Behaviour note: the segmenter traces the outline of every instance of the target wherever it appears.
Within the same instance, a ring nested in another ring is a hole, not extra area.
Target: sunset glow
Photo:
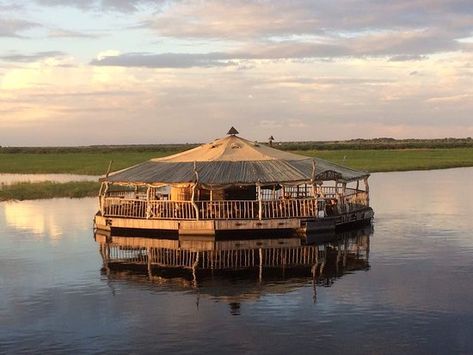
[[[271,134],[278,140],[319,140],[380,137],[409,138],[465,137],[473,135],[473,31],[473,7],[469,1],[443,0],[404,0],[392,2],[352,1],[196,1],[104,0],[58,1],[54,0],[8,1],[0,0],[0,145],[65,145],[200,142],[222,136],[232,124],[248,138],[264,140]]]

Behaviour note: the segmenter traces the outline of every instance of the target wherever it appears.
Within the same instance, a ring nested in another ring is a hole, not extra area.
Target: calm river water
[[[92,219],[97,207],[96,199],[69,199],[0,203],[0,353],[34,352],[39,353],[140,353],[144,352],[167,353],[348,353],[352,354],[381,353],[473,353],[473,168],[434,171],[372,174],[371,183],[371,203],[376,213],[373,233],[370,239],[369,267],[348,272],[326,284],[316,286],[317,298],[315,302],[311,277],[293,277],[283,274],[263,280],[261,284],[252,276],[230,276],[209,280],[203,279],[196,288],[173,282],[146,282],[145,278],[108,277],[101,271],[102,263],[97,243],[93,240]]]

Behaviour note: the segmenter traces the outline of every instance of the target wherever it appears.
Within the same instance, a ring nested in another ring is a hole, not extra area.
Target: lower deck
[[[180,235],[213,235],[223,232],[237,231],[241,232],[246,231],[290,231],[301,233],[334,230],[337,228],[354,224],[369,223],[374,215],[373,210],[369,207],[364,207],[334,216],[313,218],[281,218],[256,220],[240,219],[202,220],[150,219],[102,216],[98,213],[95,217],[95,228],[102,230],[134,230],[165,231],[176,232]]]

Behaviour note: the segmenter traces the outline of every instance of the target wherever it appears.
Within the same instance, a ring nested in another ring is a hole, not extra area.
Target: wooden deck
[[[338,225],[372,219],[373,213],[369,205],[368,192],[354,189],[346,189],[342,192],[338,187],[325,187],[317,198],[284,198],[276,200],[232,200],[196,201],[148,200],[145,195],[134,198],[124,195],[115,195],[101,198],[100,210],[95,218],[95,226],[100,229],[137,229],[178,231],[180,235],[214,234],[219,231],[244,230],[292,230],[300,232],[334,228]]]

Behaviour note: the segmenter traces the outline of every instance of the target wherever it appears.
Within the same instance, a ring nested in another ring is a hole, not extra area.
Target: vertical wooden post
[[[102,182],[101,185],[99,192],[99,197],[98,201],[99,205],[99,210],[103,216],[104,207],[103,204],[103,196],[105,185],[106,184]]]
[[[195,182],[192,188],[191,203],[195,211],[196,215],[196,219],[199,220],[199,209],[196,203],[195,202],[195,194],[197,186],[197,182],[196,184]]]
[[[365,177],[364,180],[366,195],[367,196],[366,199],[366,205],[369,206],[369,188],[368,177]]]
[[[110,174],[113,162],[113,160],[110,160],[107,171],[105,175],[106,178],[108,178],[109,174]]]
[[[339,183],[340,182],[336,181],[335,188],[335,194],[337,202],[337,208],[338,214],[341,214],[341,196],[339,188]]]
[[[261,187],[258,183],[257,186],[258,201],[259,211],[258,216],[259,220],[262,220],[263,214],[262,198]]]
[[[101,190],[100,203],[100,210],[103,217],[104,214],[105,202],[106,196],[108,192],[109,188],[109,184],[110,183],[106,182],[102,184],[104,187],[102,192]]]
[[[198,185],[199,181],[199,174],[198,174],[196,161],[195,160],[193,166],[193,170],[195,177],[195,182],[193,186],[192,191],[191,203],[195,211],[196,215],[196,219],[199,220],[199,209],[196,203],[195,202],[195,191]]]
[[[151,217],[151,210],[152,212],[151,205],[151,187],[152,186],[148,185],[146,195],[146,219],[152,218]]]

